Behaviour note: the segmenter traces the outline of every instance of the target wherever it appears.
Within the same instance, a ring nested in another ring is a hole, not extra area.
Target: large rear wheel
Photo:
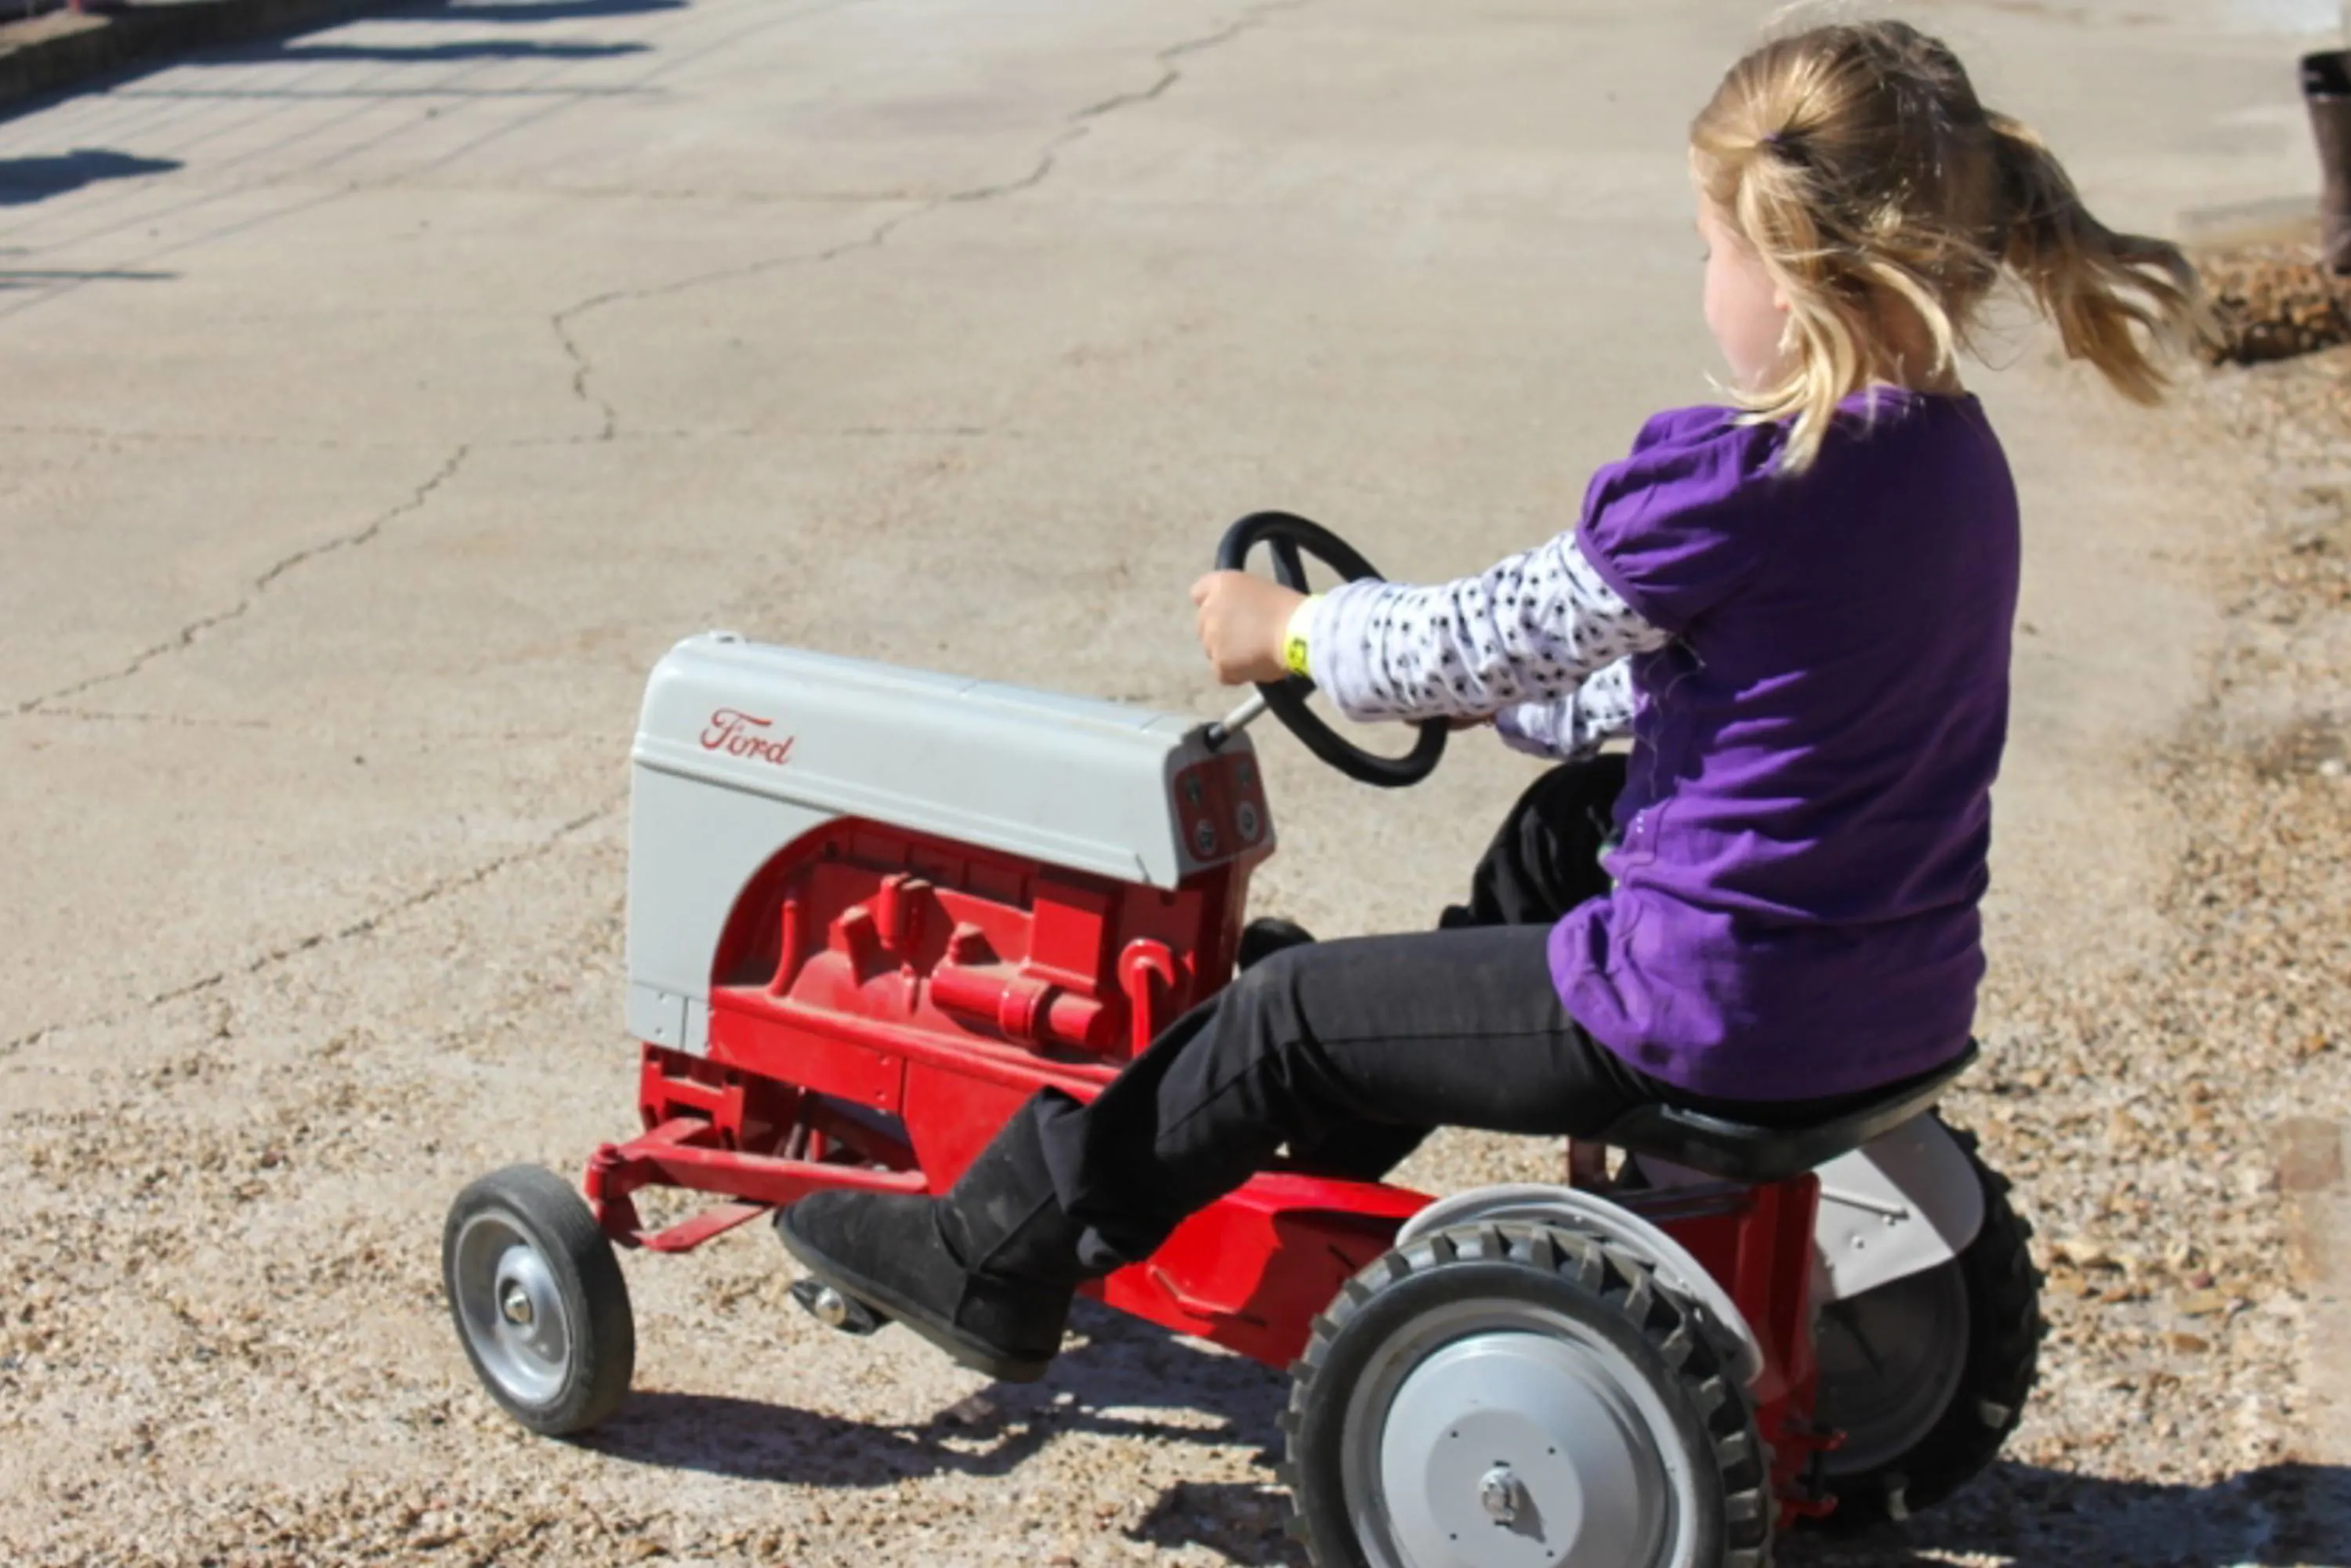
[[[1284,1418],[1295,1531],[1318,1568],[1753,1568],[1766,1561],[1772,1521],[1767,1458],[1748,1398],[1700,1316],[1639,1261],[1593,1239],[1531,1223],[1473,1223],[1421,1236],[1356,1275],[1314,1326]]]
[[[1815,1418],[1847,1434],[1842,1447],[1824,1455],[1819,1479],[1838,1505],[1820,1524],[1830,1531],[1865,1528],[1938,1503],[1987,1468],[2016,1427],[2034,1380],[2041,1328],[2036,1273],[2026,1247],[2032,1231],[2009,1201],[2010,1184],[1976,1157],[1973,1135],[1956,1132],[1985,1195],[1984,1221],[1969,1248],[1939,1266],[1823,1307],[1814,1337],[1822,1373]]]

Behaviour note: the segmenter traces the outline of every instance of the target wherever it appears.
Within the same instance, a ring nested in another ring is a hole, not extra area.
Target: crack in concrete
[[[619,812],[626,803],[625,796],[605,801],[594,810],[566,821],[532,844],[439,881],[356,920],[283,944],[242,963],[147,997],[131,1009],[49,1024],[0,1044],[0,1060],[37,1045],[53,1034],[70,1029],[104,1028],[216,988],[235,978],[256,975],[299,956],[369,935],[398,916],[478,885],[508,868],[530,862],[559,848],[565,841]]]
[[[571,331],[570,319],[621,296],[606,295],[553,316],[550,322],[564,352],[574,367],[569,388],[575,400],[594,406],[601,413],[600,428],[590,440],[595,443],[611,442],[618,431],[618,410],[612,402],[591,390],[590,383],[594,365]]]
[[[434,493],[459,472],[472,449],[471,443],[459,445],[436,471],[399,504],[381,513],[356,531],[306,547],[277,560],[254,580],[245,595],[234,606],[183,624],[170,639],[141,651],[122,666],[16,703],[8,716],[21,716],[131,677],[157,659],[192,647],[206,632],[246,615],[256,602],[277,580],[305,564],[340,550],[361,548],[374,539],[392,522],[423,507]]]
[[[19,716],[34,720],[217,731],[319,734],[315,727],[229,715],[209,716],[50,706]],[[371,750],[403,746],[413,747],[438,742],[464,745],[526,745],[570,743],[579,739],[576,730],[475,729],[442,727],[409,731],[391,729],[377,722],[367,727],[365,743]]]
[[[379,452],[401,450],[403,444],[393,442],[356,442],[328,438],[288,437],[216,431],[172,432],[110,427],[0,423],[0,438],[51,438],[167,446],[247,446],[324,452]],[[633,428],[624,437],[638,440],[726,438],[933,436],[965,437],[1019,437],[1024,432],[969,424],[902,425],[872,424],[851,426],[751,426],[686,428]],[[510,437],[470,443],[474,451],[519,451],[550,447],[597,444],[620,437],[615,434]]]
[[[525,437],[501,444],[501,449],[521,450],[601,444],[611,441],[659,442],[760,440],[886,439],[891,438],[1024,440],[1030,433],[1017,429],[970,424],[910,425],[866,425],[816,427],[778,424],[692,428],[634,428],[608,436]]]
[[[160,727],[218,730],[270,731],[279,727],[268,720],[224,716],[202,717],[160,713],[132,712],[113,712],[81,707],[49,706],[21,713],[15,716],[89,723],[152,725]]]
[[[1215,48],[1261,25],[1265,17],[1275,12],[1299,8],[1307,0],[1273,0],[1270,3],[1255,6],[1243,18],[1214,33],[1178,43],[1158,51],[1153,58],[1164,68],[1160,79],[1143,91],[1115,95],[1080,110],[1071,117],[1073,122],[1094,119],[1133,105],[1155,100],[1179,80],[1182,73],[1170,63],[1178,58]]]
[[[380,451],[395,449],[393,442],[359,442],[320,437],[285,436],[267,434],[224,431],[172,432],[64,424],[0,423],[0,436],[139,443],[149,444],[269,447],[314,451]]]
[[[600,426],[590,442],[606,444],[619,436],[620,415],[615,403],[592,387],[595,363],[579,340],[573,324],[581,318],[616,303],[648,300],[793,267],[823,265],[855,252],[881,249],[902,226],[949,207],[1000,200],[1038,187],[1053,172],[1061,150],[1089,133],[1094,122],[1117,111],[1159,99],[1182,78],[1183,71],[1174,61],[1219,47],[1261,26],[1275,13],[1301,8],[1309,0],[1271,0],[1249,8],[1241,18],[1207,35],[1180,41],[1154,52],[1153,58],[1162,68],[1161,76],[1146,89],[1114,95],[1075,110],[1038,152],[1034,167],[1019,178],[938,195],[887,218],[862,237],[815,251],[797,252],[643,287],[608,290],[552,314],[549,324],[572,368],[571,389],[574,399],[596,412]]]
[[[1118,110],[1157,100],[1183,78],[1176,60],[1219,47],[1263,25],[1274,13],[1300,8],[1308,0],[1270,0],[1212,33],[1174,44],[1154,53],[1163,73],[1149,87],[1097,101],[1073,112],[1039,151],[1034,167],[1019,178],[947,193],[889,216],[862,237],[812,252],[795,253],[642,288],[609,290],[554,313],[549,324],[572,368],[571,389],[575,399],[597,412],[599,428],[589,443],[609,443],[620,435],[618,408],[592,387],[594,362],[572,329],[579,319],[615,303],[650,299],[790,267],[823,265],[855,252],[879,249],[904,225],[952,206],[998,200],[1034,189],[1053,172],[1061,151],[1088,133],[1095,122]],[[183,625],[173,638],[144,651],[120,668],[16,704],[12,716],[23,716],[131,676],[154,660],[190,647],[209,630],[245,615],[258,597],[284,574],[327,553],[367,544],[394,519],[417,510],[460,469],[473,448],[470,442],[456,448],[448,460],[405,500],[356,532],[293,553],[262,573],[236,606]],[[139,1010],[150,1011],[327,946],[368,935],[388,919],[485,881],[504,868],[533,858],[619,809],[613,801],[559,828],[538,844],[439,883],[358,921],[271,950],[236,968],[224,969],[146,998]],[[0,1044],[0,1059],[30,1047],[66,1028],[106,1027],[134,1015],[120,1013],[49,1025]],[[956,435],[987,434],[978,427],[957,426]],[[876,426],[850,434],[888,434]]]

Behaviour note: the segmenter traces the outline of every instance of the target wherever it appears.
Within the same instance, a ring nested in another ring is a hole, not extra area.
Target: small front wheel
[[[517,1165],[483,1177],[467,1186],[453,1205],[444,1228],[442,1270],[453,1320],[476,1375],[496,1402],[520,1424],[544,1436],[563,1436],[585,1430],[609,1416],[625,1396],[633,1370],[634,1338],[632,1305],[612,1248],[582,1199],[569,1185],[543,1169]]]

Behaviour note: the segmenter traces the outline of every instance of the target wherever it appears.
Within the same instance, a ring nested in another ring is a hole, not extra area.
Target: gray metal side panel
[[[1186,716],[708,636],[685,640],[660,663],[648,685],[634,750],[638,769],[781,801],[825,816],[858,816],[1105,876],[1169,888],[1199,865],[1177,829],[1170,798],[1174,773],[1207,754],[1198,740],[1201,721]]]

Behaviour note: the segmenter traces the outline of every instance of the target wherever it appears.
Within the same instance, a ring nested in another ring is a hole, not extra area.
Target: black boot
[[[787,1207],[776,1218],[778,1232],[789,1251],[820,1281],[896,1319],[948,1352],[958,1363],[1006,1382],[1035,1382],[1059,1350],[1075,1287],[1085,1275],[1075,1255],[1080,1228],[1062,1213],[1044,1160],[1032,1102],[1020,1109],[941,1198],[838,1191],[816,1193]]]

